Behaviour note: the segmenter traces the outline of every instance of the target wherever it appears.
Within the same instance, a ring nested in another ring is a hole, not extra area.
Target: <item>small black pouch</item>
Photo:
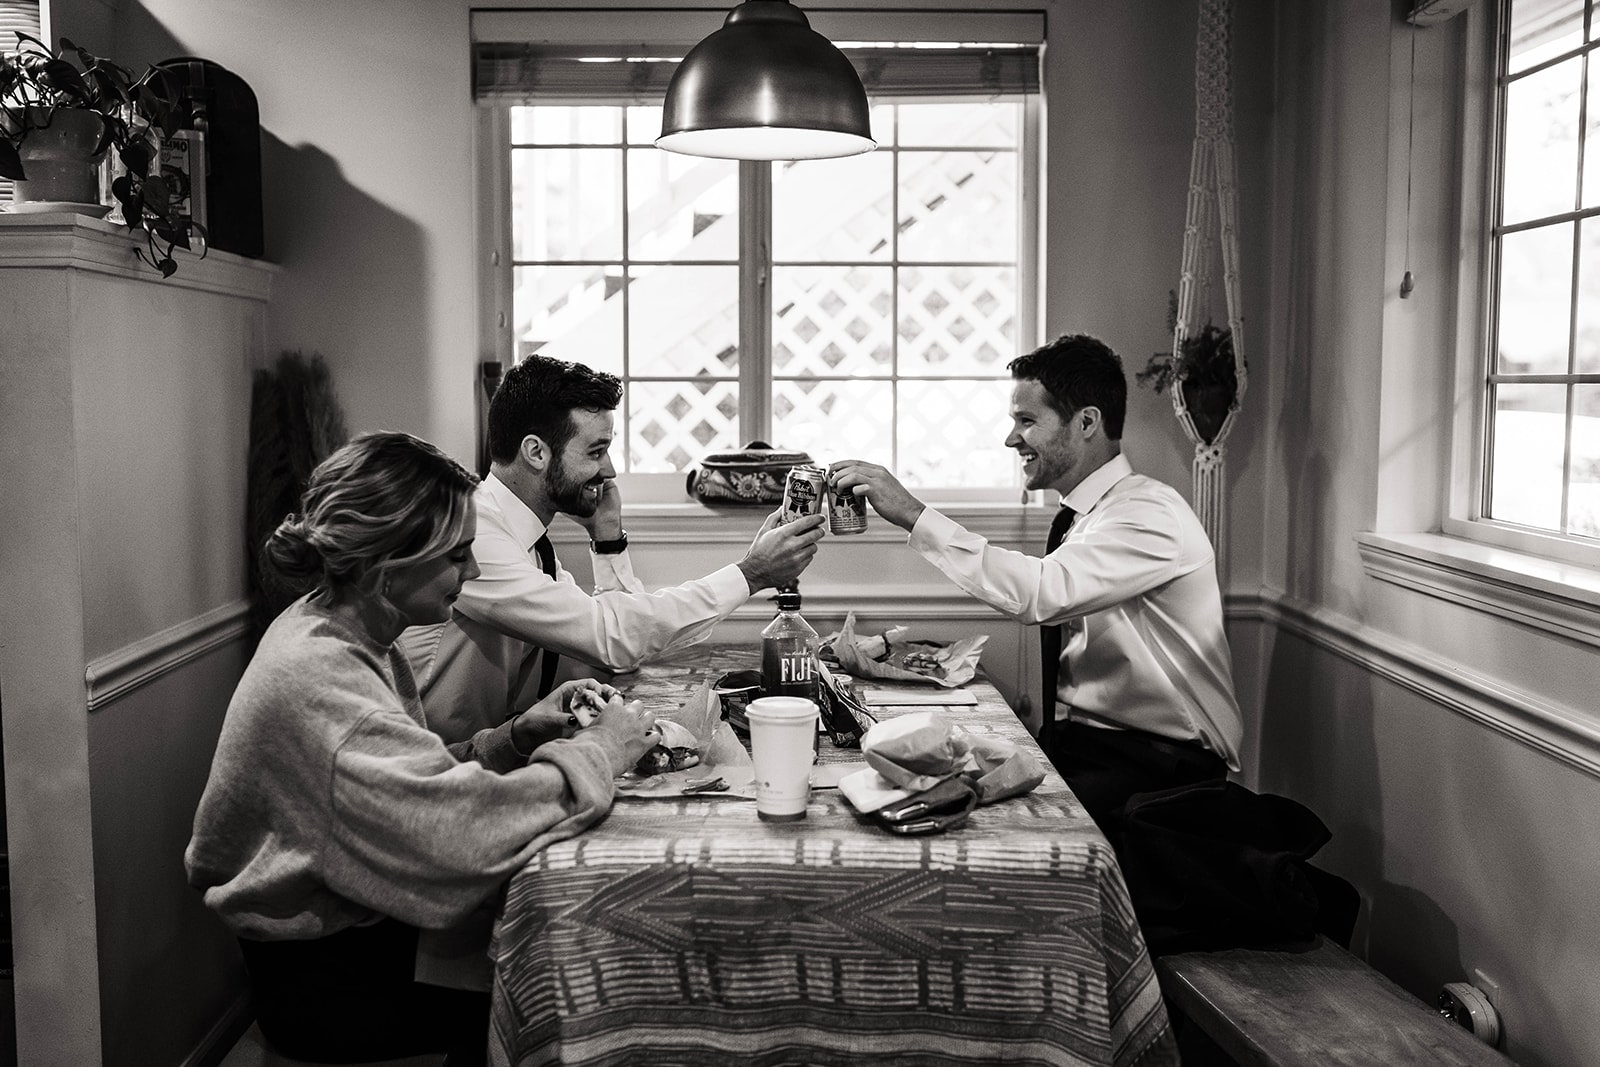
[[[890,803],[870,814],[869,818],[890,832],[906,835],[923,835],[957,828],[964,825],[978,801],[978,795],[965,775],[959,773],[943,779],[933,786],[904,799]]]
[[[686,477],[686,491],[702,504],[776,506],[783,501],[786,475],[792,467],[813,462],[807,452],[778,450],[761,441],[752,441],[741,450],[708,454]]]

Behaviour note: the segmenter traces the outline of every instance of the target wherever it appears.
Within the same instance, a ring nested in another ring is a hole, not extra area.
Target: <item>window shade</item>
[[[618,12],[540,12],[473,12],[473,93],[482,104],[606,102],[640,104],[659,103],[682,56],[701,38],[720,26],[723,13],[631,12],[625,22],[606,18]],[[837,43],[855,66],[870,97],[991,96],[1038,92],[1042,15],[1014,12],[856,15],[852,13],[807,11],[811,24]]]
[[[15,32],[21,32],[37,38],[41,36],[40,7],[36,0],[0,0],[0,51],[14,51],[18,42]],[[9,203],[12,198],[12,182],[0,178],[0,203]]]

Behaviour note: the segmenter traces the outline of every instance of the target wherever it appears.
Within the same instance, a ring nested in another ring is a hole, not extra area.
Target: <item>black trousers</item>
[[[1113,846],[1120,854],[1122,831],[1121,812],[1133,794],[1226,779],[1226,761],[1194,744],[1179,742],[1142,731],[1099,728],[1072,721],[1052,724],[1046,754]]]
[[[437,1052],[448,1052],[450,1066],[483,1064],[486,1060],[489,1013],[489,995],[417,983],[413,978],[418,930],[390,918],[371,926],[350,928],[321,939],[293,941],[240,941],[263,1036],[278,1052],[291,1057],[329,1063],[357,1063]]]

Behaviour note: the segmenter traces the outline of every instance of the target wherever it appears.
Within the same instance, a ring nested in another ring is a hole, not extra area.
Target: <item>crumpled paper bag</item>
[[[872,726],[862,740],[862,750],[869,767],[840,779],[839,788],[858,811],[871,812],[929,788],[953,774],[965,774],[978,794],[980,806],[1029,792],[1043,781],[1044,771],[1031,753],[1004,739],[970,734],[934,711],[907,714]]]
[[[729,788],[705,795],[716,796],[753,794],[753,766],[750,755],[728,724],[722,720],[721,700],[710,684],[702,684],[679,710],[658,714],[657,719],[669,719],[685,727],[694,735],[701,754],[701,762],[692,768],[643,777],[630,769],[616,780],[617,795],[641,797],[673,797],[686,795],[684,789],[695,779],[722,777]]]
[[[908,626],[892,627],[880,635],[856,635],[854,612],[849,612],[840,632],[828,638],[834,653],[844,671],[855,676],[918,682],[932,682],[950,689],[963,685],[975,677],[981,653],[989,635],[979,635],[949,644],[911,637]],[[907,669],[908,655],[913,663],[920,661],[929,665],[921,669]]]

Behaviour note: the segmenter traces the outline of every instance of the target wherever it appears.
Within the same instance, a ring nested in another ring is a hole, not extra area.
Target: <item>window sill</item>
[[[747,544],[772,508],[735,506],[715,508],[695,503],[627,503],[625,495],[624,524],[632,541],[659,544],[687,543],[712,544]],[[955,502],[928,504],[968,529],[993,541],[1041,544],[1046,539],[1055,504]],[[905,543],[907,533],[870,511],[867,531],[847,538],[852,544]],[[558,521],[551,532],[552,540],[561,543],[586,541],[585,531],[570,521]]]
[[[1600,649],[1600,570],[1574,563],[1552,560],[1498,546],[1432,533],[1361,533],[1356,537],[1366,573],[1375,578],[1530,626]]]

